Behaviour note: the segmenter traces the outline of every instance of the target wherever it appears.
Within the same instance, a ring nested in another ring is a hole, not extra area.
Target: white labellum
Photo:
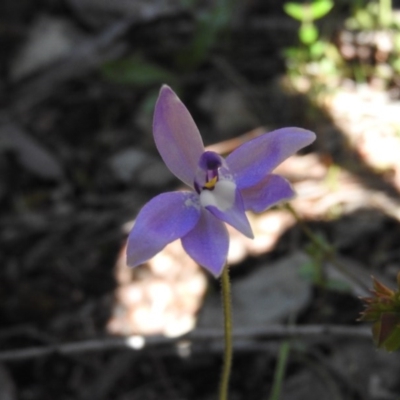
[[[216,184],[213,190],[203,190],[200,194],[200,203],[204,208],[210,206],[216,207],[219,211],[225,211],[233,207],[235,200],[235,195],[236,185],[233,181],[227,180],[219,180]]]

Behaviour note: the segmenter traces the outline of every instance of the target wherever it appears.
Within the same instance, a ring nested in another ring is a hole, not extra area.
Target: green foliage
[[[284,379],[287,365],[290,352],[290,341],[284,341],[280,346],[278,358],[274,376],[273,384],[270,396],[269,395],[269,400],[278,400],[281,398],[282,386]]]
[[[310,22],[321,18],[328,14],[333,7],[333,1],[329,0],[317,0],[313,2],[301,4],[302,3],[294,3],[290,2],[284,4],[284,11],[291,17],[301,22]]]
[[[374,3],[370,3],[364,8],[360,8],[355,10],[354,15],[347,20],[346,25],[349,29],[358,30],[371,30],[378,26],[378,4]]]
[[[327,0],[320,0],[310,4],[310,12],[313,20],[319,19],[323,17],[329,13],[333,7],[333,1]]]
[[[326,43],[325,43],[321,41],[317,41],[317,42],[311,44],[309,48],[310,54],[314,60],[315,59],[316,59],[324,55],[324,54],[326,50]]]
[[[301,25],[298,31],[300,42],[306,45],[310,45],[316,42],[319,35],[318,30],[314,23],[315,20],[323,17],[329,13],[333,6],[333,2],[330,0],[315,0],[314,2],[301,4],[302,3],[294,3],[290,2],[283,5],[284,11],[291,17],[301,22]]]
[[[283,7],[284,7],[284,11],[291,17],[296,20],[301,21],[305,20],[307,15],[307,11],[303,4],[295,3],[285,3]]]
[[[163,68],[146,60],[142,57],[138,56],[132,56],[127,58],[111,61],[104,64],[101,69],[101,72],[104,78],[115,83],[140,87],[145,87],[167,83],[174,85],[177,79],[175,75]]]
[[[373,336],[376,346],[389,351],[394,351],[400,349],[400,271],[397,276],[397,290],[392,290],[373,277],[373,284],[372,297],[362,298],[366,305],[365,311],[361,314],[360,320],[374,322],[372,329]]]
[[[398,58],[396,58],[392,63],[392,65],[395,71],[399,74],[400,74],[400,59]]]
[[[379,320],[374,323],[372,330],[374,339],[376,346],[384,349],[390,352],[400,349],[400,313],[392,313],[388,312],[383,314]]]
[[[353,48],[354,55],[350,57],[347,70],[342,71],[343,76],[347,75],[359,83],[364,83],[372,81],[379,84],[383,88],[390,88],[394,86],[398,86],[398,80],[400,73],[400,64],[399,60],[400,56],[400,18],[398,14],[393,13],[392,0],[370,0],[354,6],[352,14],[345,22],[346,29],[344,30],[348,37],[354,37],[350,44]],[[366,50],[367,56],[361,56],[357,49]]]
[[[392,11],[392,0],[375,0],[369,2],[365,7],[359,6],[354,8],[353,15],[347,20],[346,25],[349,29],[368,30],[389,28],[398,23],[394,18]]]
[[[202,13],[195,11],[193,13],[196,18],[195,22],[196,26],[193,39],[187,49],[180,54],[177,59],[179,65],[185,68],[191,69],[198,66],[205,60],[213,46],[220,40],[221,36],[228,34],[236,4],[236,0],[217,0],[212,8]],[[186,0],[185,4],[192,8],[196,5],[193,0]]]
[[[324,275],[321,269],[323,267],[320,261],[312,261],[301,266],[300,271],[300,276],[306,279],[311,282],[316,286],[331,290],[342,292],[350,292],[351,288],[349,284],[342,280],[336,279],[327,279]]]
[[[311,22],[304,22],[306,23],[302,23],[302,24],[299,31],[299,37],[301,42],[306,45],[310,45],[314,43],[318,38],[318,31],[315,25]]]
[[[289,75],[294,86],[303,91],[308,91],[308,82],[318,76],[324,76],[328,78],[337,75],[336,70],[336,61],[341,58],[335,56],[331,44],[321,39],[318,29],[314,21],[327,15],[333,7],[334,3],[330,0],[316,0],[306,3],[299,3],[289,2],[284,4],[284,11],[293,18],[301,22],[298,32],[300,46],[285,50]],[[332,60],[327,59],[327,52],[334,56]],[[319,83],[313,87],[318,89]]]
[[[326,261],[327,263],[330,258],[330,254],[333,250],[332,248],[330,252],[326,251],[331,247],[322,236],[316,236],[317,243],[312,243],[307,246],[306,250],[310,257],[310,262],[303,264],[300,269],[300,276],[310,281],[315,285],[326,289],[338,291],[347,292],[351,289],[349,284],[342,280],[329,278],[325,270]]]

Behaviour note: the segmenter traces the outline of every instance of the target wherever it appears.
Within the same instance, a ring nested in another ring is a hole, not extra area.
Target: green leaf
[[[310,5],[310,15],[313,20],[322,18],[323,17],[329,13],[329,12],[333,7],[333,1],[329,0],[320,0],[315,2]]]
[[[326,49],[326,44],[320,41],[317,41],[310,46],[310,52],[311,56],[315,59],[323,55]]]
[[[208,16],[204,17],[204,19],[198,21],[197,27],[193,41],[189,50],[190,55],[192,64],[197,65],[204,61],[209,52],[213,46],[216,42],[217,38],[221,28],[221,22],[219,18],[219,15],[215,13]]]
[[[395,59],[392,63],[392,65],[394,69],[397,73],[400,73],[400,59]]]
[[[194,68],[201,64],[206,58],[213,47],[218,41],[219,36],[223,32],[228,32],[229,24],[232,18],[233,9],[228,8],[228,5],[218,2],[212,10],[197,17],[195,30],[192,42],[189,47],[183,50],[178,56],[177,60],[179,65],[185,68]]]
[[[158,86],[155,90],[151,90],[147,92],[146,96],[143,99],[140,104],[140,110],[146,115],[150,117],[153,114],[155,105],[157,100],[159,96],[159,89]]]
[[[368,11],[364,10],[360,10],[356,13],[355,18],[358,24],[359,29],[367,29],[365,30],[373,29],[374,25],[375,25],[374,18]]]
[[[314,282],[317,280],[317,276],[316,267],[313,261],[312,261],[305,263],[300,267],[299,271],[299,275],[303,278],[309,281]]]
[[[400,327],[395,327],[397,328],[394,328],[391,334],[387,339],[383,345],[386,351],[391,352],[395,351],[399,349],[400,349]]]
[[[394,351],[400,348],[400,318],[399,313],[387,312],[382,315],[379,321],[375,322],[373,326],[373,335],[375,342],[378,347],[383,348],[388,351]]]
[[[400,52],[400,32],[396,32],[395,34],[394,32],[394,36],[393,40],[395,49],[397,52]]]
[[[137,56],[133,56],[128,58],[107,62],[102,66],[101,71],[104,77],[105,78],[115,83],[132,85],[140,87],[145,87],[157,84],[172,82],[176,80],[176,76],[163,68],[147,61],[141,57]]]
[[[326,286],[327,288],[334,291],[347,293],[351,293],[351,285],[348,283],[344,281],[342,281],[338,279],[328,279]]]
[[[305,5],[297,3],[285,3],[283,7],[285,12],[291,17],[297,20],[302,21],[306,20],[307,18],[308,10],[308,5]]]
[[[313,23],[303,23],[300,28],[299,32],[299,36],[300,40],[303,44],[309,45],[313,43],[317,40],[318,36],[318,31],[316,27]]]

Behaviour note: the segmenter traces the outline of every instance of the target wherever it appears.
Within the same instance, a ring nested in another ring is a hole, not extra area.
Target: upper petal
[[[148,260],[160,251],[169,243],[187,234],[196,224],[200,216],[200,208],[197,195],[191,192],[171,192],[161,194],[151,200],[142,208],[130,233],[128,238],[127,249],[127,265],[134,267]]]
[[[261,212],[274,205],[282,201],[291,199],[295,194],[289,182],[284,178],[278,175],[270,174],[254,186],[247,188],[241,190],[245,210],[251,210],[255,212]]]
[[[316,137],[313,132],[300,128],[291,127],[279,129],[262,135],[244,144],[231,153],[226,160],[228,166],[235,176],[235,180],[238,187],[240,189],[252,186],[256,184],[264,177],[268,174],[278,165],[287,158],[292,155],[300,149],[308,145],[314,141]]]
[[[153,133],[155,142],[158,150],[166,165],[178,178],[191,187],[193,187],[194,178],[200,157],[204,150],[203,142],[197,127],[188,110],[169,86],[163,85],[160,91],[159,97],[156,103],[153,124]]]
[[[226,228],[223,222],[222,222],[205,210],[202,210],[201,215],[195,227],[181,239],[184,249],[195,261],[208,270],[216,277],[220,276],[226,262],[229,245],[229,236]]]

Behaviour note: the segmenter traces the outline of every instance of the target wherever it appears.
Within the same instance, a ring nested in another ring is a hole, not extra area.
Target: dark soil
[[[128,147],[136,149],[153,161],[159,159],[151,135],[152,104],[162,82],[174,87],[197,121],[206,145],[226,140],[260,124],[268,127],[299,126],[316,131],[331,124],[328,118],[301,96],[285,93],[277,83],[286,70],[282,49],[297,43],[296,24],[283,14],[280,1],[249,1],[239,5],[231,24],[215,38],[209,50],[196,63],[189,57],[196,30],[196,17],[209,8],[206,3],[191,11],[165,2],[133,2],[118,1],[107,9],[104,2],[66,0],[6,1],[0,3],[0,302],[0,400],[90,399],[94,400],[215,399],[221,365],[222,343],[194,342],[189,357],[179,357],[173,342],[150,346],[139,352],[121,348],[69,354],[55,354],[24,358],[2,357],[3,352],[107,337],[105,326],[111,312],[115,286],[114,265],[126,236],[121,227],[126,222],[133,219],[142,205],[155,194],[176,188],[179,182],[168,176],[165,180],[144,178],[140,169],[132,179],[124,180],[110,165],[112,158]],[[395,399],[400,390],[398,355],[387,356],[375,350],[371,341],[349,338],[316,337],[293,342],[281,399]],[[389,280],[394,278],[400,262],[398,221],[366,210],[362,217],[358,212],[327,222],[310,222],[311,229],[326,238],[343,256],[359,261],[369,271],[377,271]],[[231,400],[268,398],[282,339],[237,341],[231,389]],[[80,38],[62,57],[15,78],[16,61],[19,53],[32,37],[31,29],[42,16],[64,19]],[[297,319],[299,324],[333,324],[355,326],[362,304],[356,296],[316,286],[310,304]],[[223,91],[232,88],[243,95],[255,122],[228,132],[219,130],[213,108],[202,107],[201,98],[210,90]],[[329,140],[324,135],[307,150],[331,159],[353,172],[373,187],[379,186],[393,198],[399,198],[398,192],[365,167],[355,162],[339,135]],[[113,61],[136,56],[168,71],[173,78],[164,82],[164,77],[138,78],[122,83],[103,72]],[[283,236],[275,250],[261,259],[272,261],[296,249],[304,249],[310,241],[297,225]],[[242,279],[244,268],[259,261],[250,258],[236,269],[232,279]],[[350,228],[355,232],[348,240],[340,240]],[[337,13],[346,11],[346,2],[342,2]],[[371,229],[365,229],[364,220],[370,220]]]

